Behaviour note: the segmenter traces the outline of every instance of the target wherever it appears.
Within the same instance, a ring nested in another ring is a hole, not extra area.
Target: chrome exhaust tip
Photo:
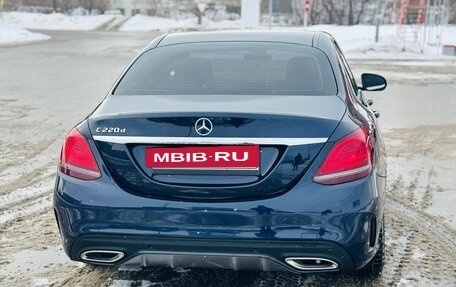
[[[310,257],[289,257],[284,260],[287,264],[299,270],[306,271],[319,271],[334,270],[339,267],[338,263],[332,260],[324,258]]]
[[[91,250],[81,253],[80,258],[87,262],[108,263],[113,263],[118,261],[124,257],[125,255],[124,253],[120,251],[104,250]]]

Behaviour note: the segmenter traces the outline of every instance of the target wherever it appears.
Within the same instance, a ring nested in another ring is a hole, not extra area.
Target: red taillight
[[[66,136],[61,152],[59,167],[61,172],[76,178],[87,180],[99,178],[101,174],[91,149],[86,138],[75,128]]]
[[[372,162],[371,158],[372,150],[370,139],[361,128],[360,128],[336,142],[313,178],[314,181],[323,184],[336,184],[355,180],[363,177],[369,174],[372,169]]]

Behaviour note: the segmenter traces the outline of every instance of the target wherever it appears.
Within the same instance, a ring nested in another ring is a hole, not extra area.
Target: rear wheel
[[[377,276],[382,273],[381,272],[383,268],[384,262],[384,249],[385,233],[385,229],[384,220],[382,220],[382,223],[378,241],[379,247],[379,248],[372,260],[364,267],[360,270],[361,273],[368,276]]]

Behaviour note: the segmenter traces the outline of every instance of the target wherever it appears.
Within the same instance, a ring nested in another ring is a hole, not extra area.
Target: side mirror
[[[381,76],[376,74],[365,73],[361,75],[362,86],[361,89],[367,91],[380,91],[385,89],[387,85],[385,78]]]

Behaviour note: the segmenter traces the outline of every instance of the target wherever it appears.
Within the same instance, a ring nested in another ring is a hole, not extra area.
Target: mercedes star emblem
[[[195,129],[197,133],[201,136],[206,136],[210,134],[213,128],[213,125],[211,121],[207,118],[201,118],[197,120],[195,124]]]

